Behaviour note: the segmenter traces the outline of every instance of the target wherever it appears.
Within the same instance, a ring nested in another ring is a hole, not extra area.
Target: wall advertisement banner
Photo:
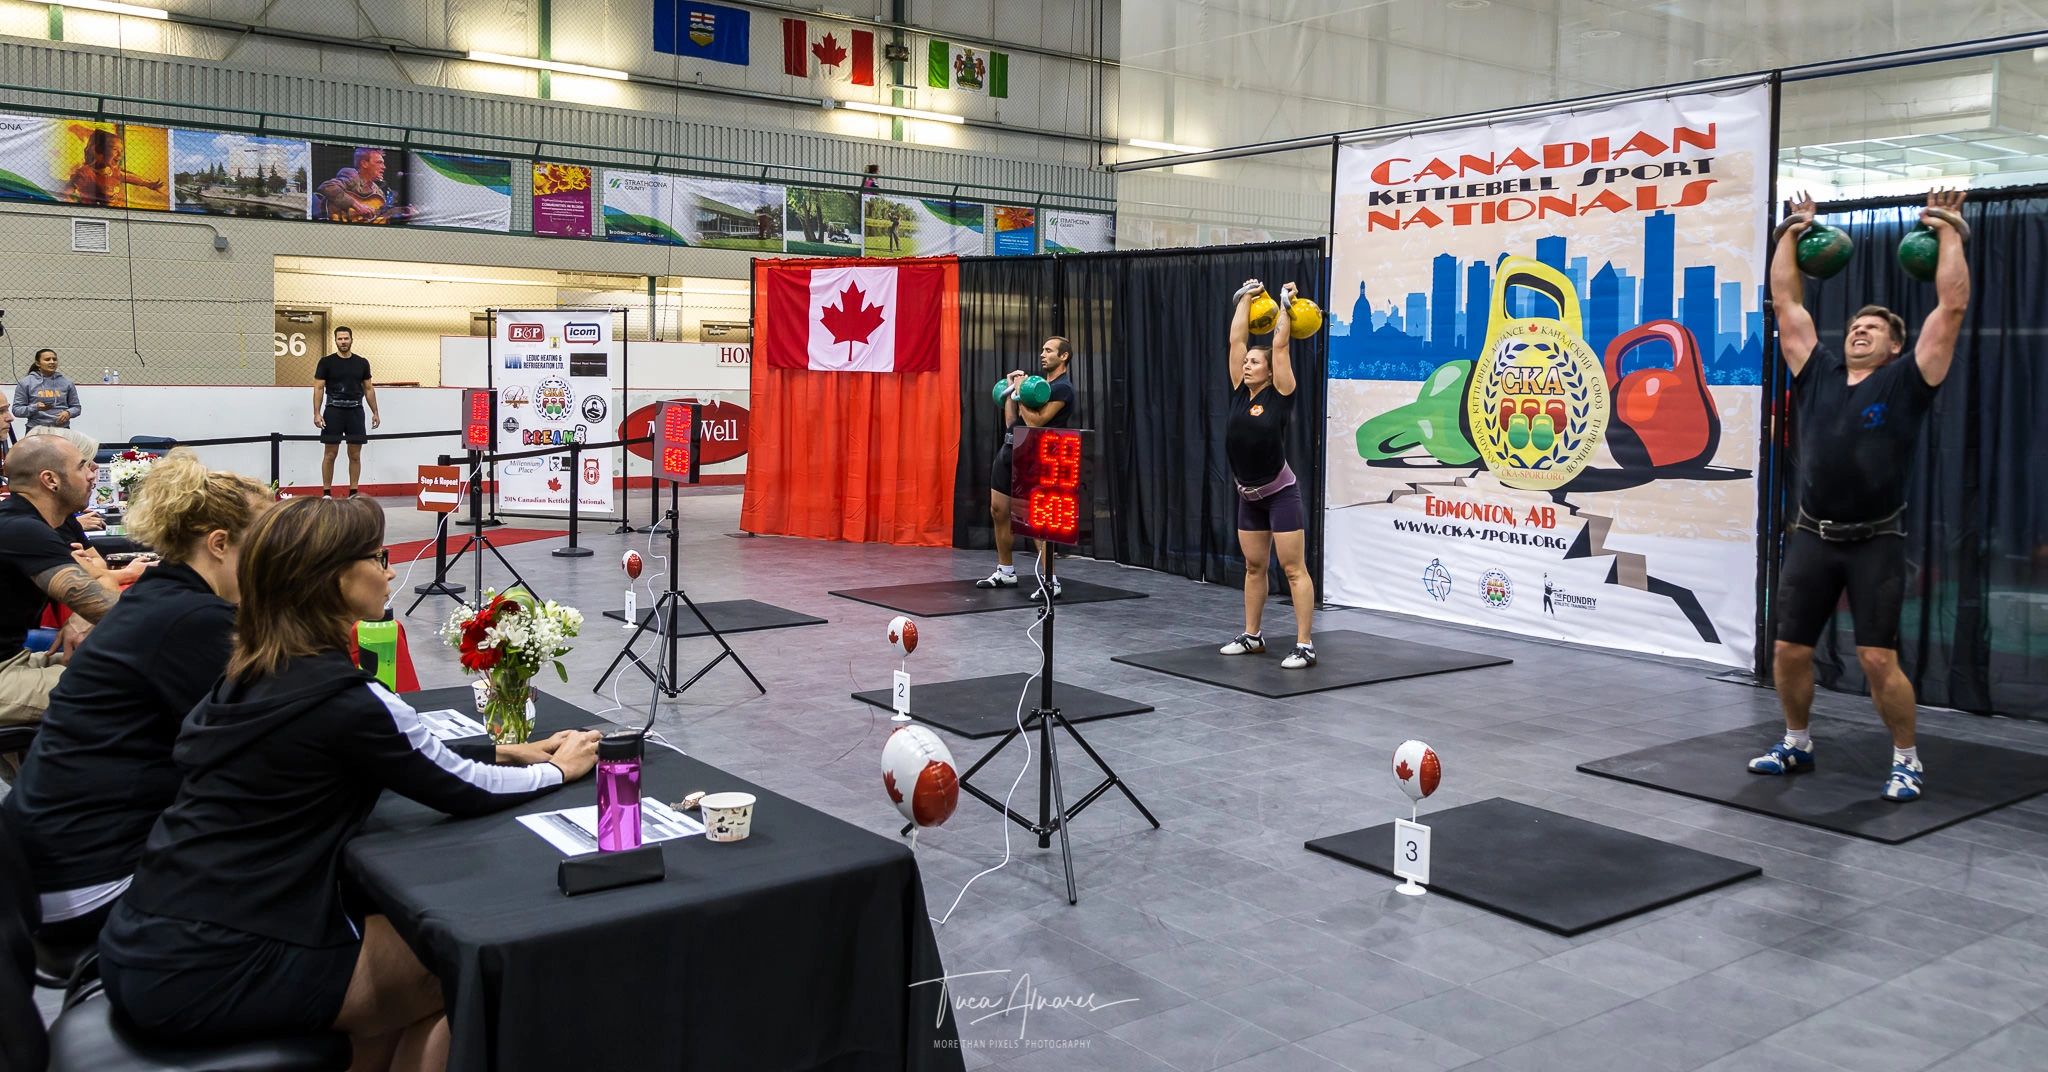
[[[616,422],[614,384],[623,358],[621,345],[614,335],[615,312],[608,309],[562,309],[554,310],[496,310],[491,356],[493,381],[499,393],[499,450],[510,453],[572,443],[607,441]],[[503,512],[566,517],[572,492],[578,496],[582,517],[618,516],[612,478],[619,462],[617,448],[584,452],[572,472],[568,453],[508,461],[497,466],[497,506]]]
[[[1326,586],[1331,601],[1594,645],[1749,666],[1755,638],[1756,478],[1764,339],[1762,310],[1770,162],[1770,91],[1759,85],[1439,131],[1339,148],[1333,211]]]

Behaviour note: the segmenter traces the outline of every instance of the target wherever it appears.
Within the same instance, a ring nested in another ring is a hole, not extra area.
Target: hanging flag
[[[1007,53],[976,49],[933,38],[929,43],[928,85],[934,88],[951,89],[1007,99]]]
[[[765,361],[771,367],[833,372],[930,372],[938,369],[946,272],[940,261],[913,264],[780,269],[770,275],[764,308],[774,330],[766,332]]]
[[[688,2],[684,0],[654,0],[654,48],[656,52],[738,65],[749,64],[750,13],[746,10],[722,5]]]
[[[785,73],[798,77],[816,76],[867,86],[875,85],[874,34],[869,30],[851,29],[835,24],[824,24],[813,28],[806,20],[784,18],[782,22]]]

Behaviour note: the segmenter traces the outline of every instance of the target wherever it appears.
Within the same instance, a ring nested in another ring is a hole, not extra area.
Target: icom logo
[[[563,326],[563,337],[565,342],[571,344],[591,344],[599,342],[601,338],[601,326],[594,323],[570,323]]]
[[[546,337],[544,325],[532,323],[509,323],[507,327],[507,340],[511,342],[530,343],[544,342]]]

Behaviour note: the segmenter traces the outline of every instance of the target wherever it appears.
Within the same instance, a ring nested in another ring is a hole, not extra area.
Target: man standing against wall
[[[316,367],[313,400],[315,426],[320,429],[323,444],[322,485],[330,496],[334,494],[334,472],[338,446],[345,440],[348,444],[349,496],[359,495],[362,445],[367,441],[368,429],[381,425],[369,361],[352,351],[352,331],[347,325],[334,328],[335,351],[323,357]],[[370,418],[365,428],[364,410],[367,405]]]
[[[67,427],[83,412],[76,387],[67,377],[59,372],[57,354],[53,349],[44,348],[36,351],[33,370],[18,382],[12,401],[12,414],[25,419],[29,429],[46,426]]]

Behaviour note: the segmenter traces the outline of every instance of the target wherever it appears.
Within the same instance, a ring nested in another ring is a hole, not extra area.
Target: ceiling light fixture
[[[1127,140],[1126,144],[1133,147],[1156,150],[1170,153],[1189,154],[1211,152],[1213,148],[1172,143],[1147,139],[1133,138]]]
[[[471,61],[560,73],[624,81],[629,79],[628,72],[580,64],[513,56],[483,51],[471,50],[466,57]]]
[[[828,109],[834,107],[855,111],[904,118],[917,119],[954,125],[964,125],[966,120],[961,116],[931,111],[852,101],[828,101],[824,104]]]
[[[1609,29],[1593,29],[1584,31],[1580,35],[1583,40],[1607,40],[1621,36],[1620,31]]]
[[[1490,6],[1490,0],[1450,0],[1447,6],[1451,9],[1456,10],[1469,11],[1482,9]]]
[[[159,20],[168,20],[169,14],[166,10],[115,2],[108,0],[51,0],[56,6]]]
[[[1695,66],[1703,68],[1719,68],[1729,65],[1733,60],[1723,57],[1703,57],[1693,61]]]

